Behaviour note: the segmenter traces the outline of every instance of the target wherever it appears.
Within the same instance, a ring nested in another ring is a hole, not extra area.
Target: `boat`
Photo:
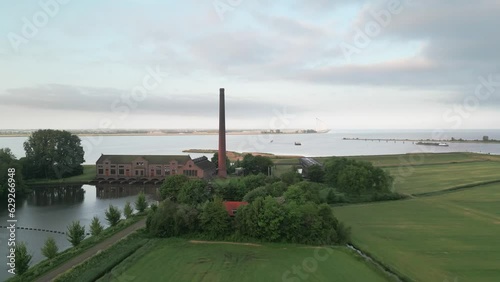
[[[294,142],[295,146],[299,146],[303,145],[299,142],[295,142],[295,144]]]
[[[418,142],[415,144],[419,145],[436,146],[448,147],[450,145],[446,143],[430,142]]]
[[[327,133],[331,131],[331,129],[329,129],[326,127],[326,123],[318,118],[316,118],[316,130],[315,128],[316,133]]]

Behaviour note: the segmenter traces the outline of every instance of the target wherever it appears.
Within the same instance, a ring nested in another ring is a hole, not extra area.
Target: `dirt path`
[[[100,250],[104,250],[108,248],[121,239],[141,228],[145,227],[146,219],[142,219],[121,231],[112,236],[113,237],[108,238],[87,250],[81,254],[64,263],[36,280],[42,282],[51,281],[59,275],[63,273],[93,256]]]
[[[220,241],[222,242],[216,241],[203,241],[191,240],[190,243],[199,244],[224,244],[237,245],[254,246],[258,247],[262,246],[262,245],[250,243],[244,243],[230,242],[226,242]]]

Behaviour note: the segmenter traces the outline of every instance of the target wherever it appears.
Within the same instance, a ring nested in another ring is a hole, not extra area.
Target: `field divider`
[[[410,194],[411,196],[416,197],[424,197],[435,196],[467,189],[479,187],[497,183],[500,183],[500,179],[496,180],[493,180],[481,182],[462,185],[457,186],[437,191],[421,193],[414,194]]]

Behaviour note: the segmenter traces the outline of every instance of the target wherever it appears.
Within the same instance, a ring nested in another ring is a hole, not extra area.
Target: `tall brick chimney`
[[[219,114],[219,137],[218,160],[218,176],[222,178],[227,178],[226,157],[226,139],[225,116],[225,99],[224,88],[220,88]]]

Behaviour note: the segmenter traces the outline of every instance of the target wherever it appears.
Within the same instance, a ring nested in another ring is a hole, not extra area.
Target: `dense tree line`
[[[333,158],[325,162],[324,169],[324,182],[329,185],[336,188],[340,191],[350,194],[359,195],[363,193],[389,193],[393,182],[393,178],[381,168],[375,167],[369,162],[352,160],[353,159],[341,158]]]
[[[147,229],[152,235],[160,237],[171,237],[189,235],[196,235],[208,239],[226,239],[237,240],[251,237],[255,240],[274,242],[286,242],[310,244],[342,244],[349,240],[350,231],[334,217],[331,207],[327,203],[327,195],[321,196],[320,190],[329,189],[325,184],[299,181],[289,186],[281,179],[258,174],[239,178],[231,179],[219,184],[213,189],[205,182],[198,180],[191,180],[181,175],[170,177],[160,189],[165,198],[156,209],[151,210],[147,220]],[[223,200],[246,200],[249,204],[238,209],[234,218],[230,218],[223,204]]]
[[[14,182],[11,181],[11,186],[15,186],[16,194],[22,194],[26,191],[26,186],[24,182],[24,178],[22,172],[22,165],[20,161],[14,156],[9,148],[2,148],[0,151],[0,198],[6,198],[9,190],[9,183],[8,179],[13,175]],[[11,169],[12,167],[15,171],[13,173],[9,173],[9,169]]]
[[[33,133],[24,144],[24,148],[26,153],[26,157],[21,159],[23,168],[23,173],[26,179],[42,178],[55,179],[78,175],[83,173],[84,151],[79,137],[67,131],[55,130],[38,130]]]

